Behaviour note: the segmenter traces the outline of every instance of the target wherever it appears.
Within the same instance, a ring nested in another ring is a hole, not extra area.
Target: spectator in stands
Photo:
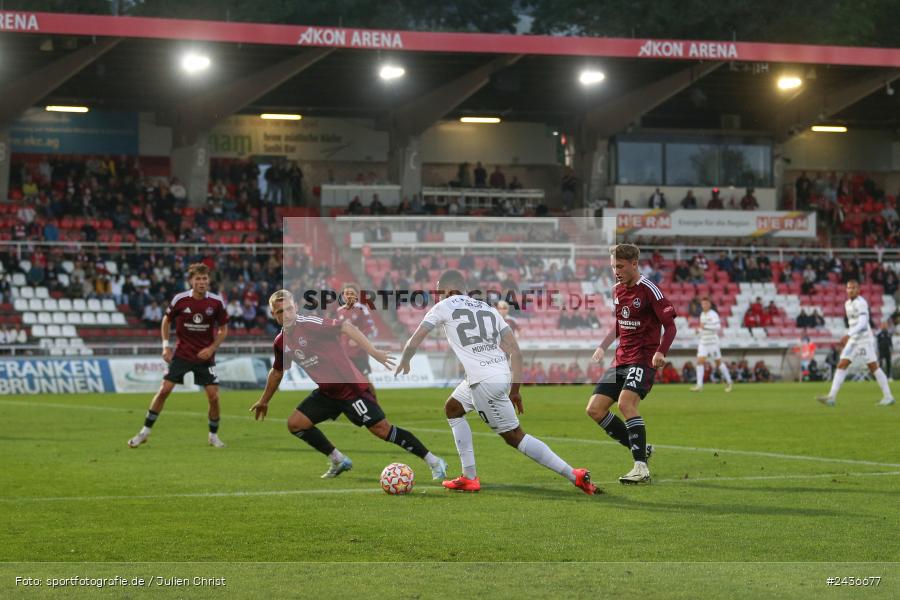
[[[887,295],[893,296],[897,291],[900,286],[900,279],[892,268],[888,268],[885,272],[884,282],[883,280],[884,293]]]
[[[815,328],[820,328],[825,326],[825,320],[819,308],[815,308],[811,316],[814,329]]]
[[[720,196],[720,190],[717,188],[713,188],[711,192],[711,197],[707,205],[707,210],[719,210],[724,209],[724,204]]]
[[[652,209],[665,209],[667,204],[665,196],[660,190],[661,189],[657,187],[654,192],[650,197],[648,203],[648,207]]]
[[[490,177],[490,187],[497,189],[506,189],[506,178],[499,165],[496,165],[494,171]]]
[[[764,361],[760,360],[755,365],[753,374],[755,382],[770,382],[772,378],[771,379],[771,374],[768,368],[765,364]]]
[[[678,261],[674,270],[674,278],[676,282],[689,282],[691,278],[691,273],[690,269],[685,261]]]
[[[690,360],[684,363],[682,370],[681,378],[684,383],[696,383],[696,368]]]
[[[172,179],[172,182],[169,188],[169,191],[179,204],[182,205],[187,199],[187,193],[186,189],[179,179],[176,177]]]
[[[696,260],[693,260],[689,269],[690,279],[691,283],[697,285],[705,283],[705,275],[704,271]]]
[[[293,161],[286,174],[285,181],[286,185],[285,189],[286,193],[286,204],[291,204],[295,203],[299,205],[303,203],[303,173],[297,162]]]
[[[844,267],[842,271],[842,282],[846,284],[849,280],[855,280],[860,282],[864,282],[860,262],[856,259],[851,259]]]
[[[802,308],[796,319],[796,326],[801,329],[805,329],[814,327],[814,318],[806,312],[805,308]]]
[[[523,188],[523,186],[516,176],[514,175],[509,183],[508,188],[510,190],[518,190]]]
[[[456,198],[452,198],[449,203],[447,207],[447,215],[456,215],[460,214],[461,210],[459,202]]]
[[[742,199],[740,203],[740,208],[743,210],[755,210],[759,208],[759,205],[753,193],[755,189],[751,188],[747,188],[746,193]]]
[[[893,336],[892,325],[890,321],[882,321],[880,330],[877,335],[878,363],[889,380],[891,379],[892,359],[893,344],[892,337]]]
[[[472,181],[469,162],[464,162],[459,165],[457,173],[457,186],[461,188],[468,188],[472,187]]]
[[[661,281],[662,277],[662,273],[654,269],[654,268],[649,261],[645,261],[643,265],[640,267],[641,275],[647,279],[658,285]],[[568,281],[576,281],[572,278],[570,279],[565,279]]]
[[[237,327],[243,327],[243,312],[240,304],[235,297],[236,293],[236,290],[234,290],[228,303],[226,306],[226,314],[227,312],[231,324]]]
[[[474,256],[468,253],[467,249],[463,249],[463,253],[460,258],[458,262],[458,268],[464,270],[471,270],[475,268],[475,263]]]
[[[807,210],[809,207],[809,202],[812,185],[804,170],[795,182],[795,192],[797,200],[797,208],[801,210]]]
[[[702,304],[699,297],[695,295],[689,303],[688,308],[688,312],[689,316],[697,318],[701,315],[702,311]]]
[[[697,201],[694,195],[693,190],[688,190],[684,198],[681,200],[680,205],[682,209],[697,209]]]
[[[347,211],[349,215],[361,215],[363,212],[363,207],[361,202],[359,196],[355,196],[351,202],[349,203]]]
[[[661,371],[661,380],[663,384],[676,383],[681,383],[682,379],[678,372],[671,361],[667,361]]]
[[[701,250],[693,259],[693,262],[704,272],[708,270],[709,264],[708,260],[705,256]]]
[[[159,327],[162,320],[162,310],[159,304],[154,300],[144,306],[142,317],[142,320],[145,326],[150,329]]]
[[[806,380],[810,380],[810,366],[814,359],[816,348],[816,344],[810,341],[809,336],[803,336],[801,344],[799,348],[800,362],[800,373],[801,381]]]
[[[6,343],[12,345],[22,345],[28,343],[28,334],[25,328],[20,327],[19,324],[15,324],[7,331]]]
[[[780,312],[778,308],[775,304],[774,300],[771,300],[769,304],[765,310],[767,316],[773,320],[779,316]]]
[[[741,360],[735,366],[733,362],[729,370],[733,369],[734,373],[733,379],[739,382],[749,382],[753,381],[753,375],[746,360]]]
[[[241,316],[245,329],[252,329],[255,325],[257,314],[257,305],[253,303],[251,299],[245,297],[242,307],[242,312]]]
[[[474,188],[483,188],[487,187],[487,171],[479,160],[476,164],[476,166],[473,172],[474,178]]]
[[[384,205],[380,200],[377,193],[373,195],[372,200],[369,206],[369,213],[372,215],[381,215],[386,214],[387,211]]]

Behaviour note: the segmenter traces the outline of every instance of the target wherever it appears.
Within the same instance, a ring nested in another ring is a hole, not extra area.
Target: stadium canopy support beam
[[[387,118],[387,128],[389,132],[389,180],[401,185],[401,196],[407,198],[421,190],[422,176],[419,148],[420,137],[428,128],[486,85],[494,74],[518,62],[524,55],[503,55],[391,111]]]
[[[15,81],[3,82],[3,101],[0,105],[0,200],[8,199],[10,178],[11,146],[9,139],[9,127],[12,122],[66,81],[116,46],[122,39],[112,38],[79,49]]]
[[[795,136],[808,130],[810,126],[829,118],[900,78],[900,69],[894,69],[861,78],[839,89],[820,94],[810,93],[799,94],[777,111],[775,122],[776,141],[782,143]]]
[[[306,50],[295,56],[243,78],[209,90],[182,104],[177,111],[163,118],[173,126],[173,143],[172,160],[173,174],[182,180],[188,192],[189,201],[193,204],[205,203],[209,177],[208,132],[219,121],[232,115],[318,62],[333,52],[333,48],[315,48]]]
[[[578,124],[575,139],[575,171],[581,185],[582,201],[586,203],[604,196],[609,177],[605,171],[608,153],[608,139],[625,129],[640,117],[663,103],[720,67],[724,62],[708,62],[697,64],[615,98],[606,101],[585,113]]]

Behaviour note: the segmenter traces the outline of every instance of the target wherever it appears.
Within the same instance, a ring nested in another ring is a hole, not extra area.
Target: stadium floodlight
[[[598,84],[605,80],[605,74],[601,71],[593,69],[586,69],[581,72],[579,76],[579,81],[582,85],[589,86]]]
[[[45,107],[45,111],[52,112],[81,113],[85,113],[89,112],[89,108],[86,106],[75,106],[53,105],[49,105]]]
[[[802,80],[798,77],[794,75],[786,75],[779,78],[777,84],[778,88],[783,91],[797,89],[802,85]]]
[[[380,78],[387,81],[398,79],[405,75],[405,69],[401,66],[390,64],[385,64],[380,68],[379,75]]]
[[[211,65],[211,60],[208,56],[191,52],[186,54],[182,57],[181,64],[182,69],[187,73],[193,75],[207,70]]]
[[[463,123],[484,124],[497,124],[501,122],[501,119],[498,117],[461,117],[459,121]]]
[[[260,118],[267,120],[283,120],[298,121],[302,119],[302,115],[298,114],[291,114],[269,113],[260,114]]]
[[[815,125],[810,128],[813,132],[836,133],[845,133],[849,130],[846,126],[836,125]]]

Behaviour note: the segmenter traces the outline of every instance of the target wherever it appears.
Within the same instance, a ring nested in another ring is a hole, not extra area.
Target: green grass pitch
[[[624,593],[644,598],[900,597],[900,406],[876,407],[880,395],[874,383],[847,383],[833,409],[812,400],[827,384],[738,385],[730,395],[714,384],[698,395],[681,386],[657,386],[641,407],[654,446],[651,486],[625,487],[615,481],[631,467],[631,457],[584,414],[589,386],[525,388],[522,428],[545,441],[571,465],[588,467],[605,494],[591,498],[510,447],[470,415],[483,490],[478,494],[453,494],[432,483],[425,463],[341,419],[320,427],[354,462],[354,469],[334,480],[321,480],[327,460],[287,433],[284,421],[304,393],[279,392],[265,422],[254,422],[247,411],[259,392],[223,392],[222,451],[206,446],[206,400],[199,394],[173,394],[146,445],[132,451],[125,443],[141,426],[149,395],[20,396],[0,398],[0,597],[169,598],[204,597],[307,597],[442,598],[447,596],[590,598]],[[457,473],[459,463],[442,408],[449,389],[382,391],[378,396],[390,420],[414,432]],[[414,494],[392,498],[379,491],[378,474],[387,463],[405,461],[417,472]],[[51,578],[144,578],[144,586],[50,588]],[[868,579],[868,585],[827,586],[827,577]],[[204,587],[192,577],[225,578],[225,587]],[[41,578],[41,586],[26,586],[15,577]]]

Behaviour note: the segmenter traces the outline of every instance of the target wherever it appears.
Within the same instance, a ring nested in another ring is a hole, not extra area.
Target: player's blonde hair
[[[635,244],[622,243],[610,247],[609,250],[611,256],[618,260],[637,261],[640,256],[640,250]]]
[[[501,300],[497,302],[496,307],[499,310],[503,309],[507,309],[509,308],[509,304],[505,301]]]
[[[188,270],[188,278],[189,280],[193,279],[196,275],[209,275],[209,269],[207,265],[203,263],[192,263],[194,264],[189,265]]]
[[[275,305],[280,302],[294,301],[294,295],[289,291],[285,289],[280,289],[282,290],[278,290],[271,295],[269,299],[269,304],[270,308],[274,308]]]

